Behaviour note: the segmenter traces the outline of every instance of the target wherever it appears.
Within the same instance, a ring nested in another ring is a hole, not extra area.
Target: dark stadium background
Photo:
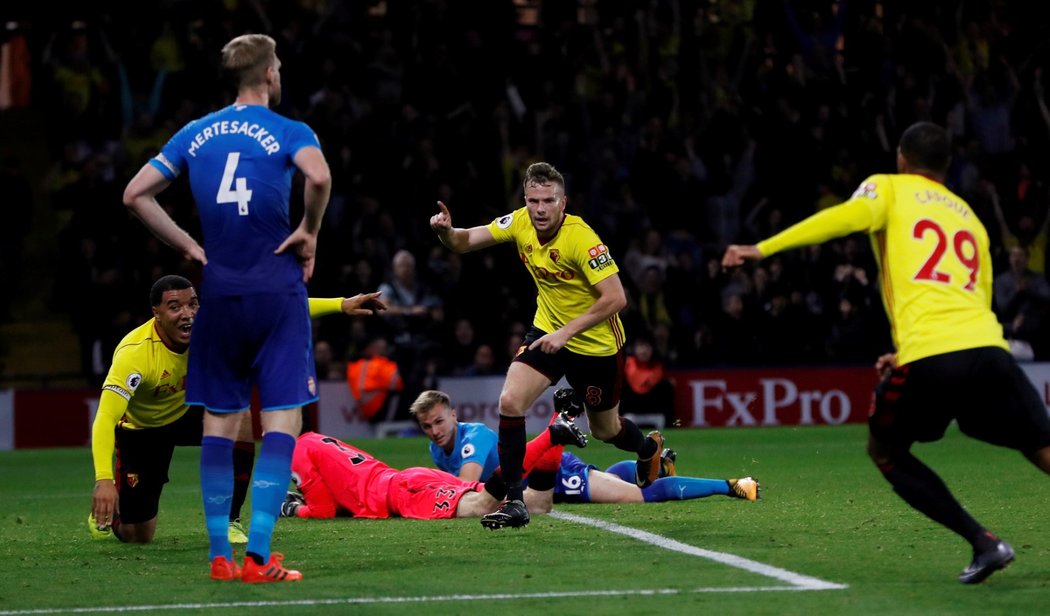
[[[106,2],[103,7],[4,7],[0,109],[0,387],[97,387],[122,334],[149,317],[148,288],[156,276],[177,271],[199,280],[199,271],[151,236],[121,205],[121,191],[134,172],[185,122],[232,100],[217,69],[219,49],[230,37],[260,31],[277,39],[283,79],[282,113],[305,121],[317,132],[335,179],[310,292],[315,296],[344,296],[375,289],[391,276],[391,257],[402,248],[414,254],[427,310],[410,320],[327,317],[316,325],[320,374],[334,378],[377,337],[387,338],[410,391],[431,385],[438,375],[501,374],[535,306],[532,284],[509,246],[460,257],[442,248],[426,224],[439,199],[449,204],[457,226],[482,224],[520,205],[520,174],[528,163],[545,159],[566,174],[570,213],[582,215],[612,249],[631,301],[622,315],[630,342],[645,337],[667,369],[868,364],[890,344],[870,249],[862,236],[774,258],[757,267],[726,274],[716,264],[726,243],[755,241],[819,209],[846,199],[868,174],[892,171],[898,133],[915,120],[932,120],[951,129],[956,148],[948,186],[971,203],[989,228],[998,272],[1007,271],[1007,258],[992,196],[997,195],[1008,231],[1045,249],[1050,183],[1050,114],[1045,107],[1048,11],[1042,3],[993,1],[942,2],[486,0],[355,2],[350,1]],[[1048,357],[1047,297],[1029,290],[995,306],[1011,338],[1028,343],[1036,360]],[[195,229],[194,209],[184,181],[161,198],[181,224]],[[493,365],[474,365],[476,348],[484,343],[493,350]],[[1046,263],[1032,263],[1044,282]]]

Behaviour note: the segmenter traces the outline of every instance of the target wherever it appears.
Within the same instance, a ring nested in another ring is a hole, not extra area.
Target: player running
[[[885,377],[876,389],[873,413],[869,419],[868,453],[892,488],[911,506],[964,538],[972,546],[973,559],[958,577],[963,584],[979,583],[1014,560],[1014,549],[967,514],[938,475],[910,452],[913,443],[939,440],[954,419],[965,434],[989,443],[1016,449],[1044,472],[1050,473],[1050,419],[1041,398],[1010,353],[1000,325],[992,311],[992,268],[987,230],[967,203],[943,185],[950,161],[951,141],[945,129],[922,121],[909,127],[901,136],[897,156],[898,174],[868,177],[847,202],[825,210],[754,246],[728,246],[722,262],[724,267],[734,267],[796,247],[818,243],[855,232],[869,233],[880,268],[882,299],[891,324],[897,353],[880,357],[876,366]]]

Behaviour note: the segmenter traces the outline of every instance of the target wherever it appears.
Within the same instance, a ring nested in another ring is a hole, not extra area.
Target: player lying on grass
[[[432,468],[416,467],[400,470],[393,468],[361,449],[324,434],[309,432],[298,437],[292,461],[292,477],[302,495],[290,492],[281,510],[283,517],[316,518],[330,518],[341,516],[375,519],[398,517],[417,519],[444,519],[456,517],[479,517],[496,510],[506,495],[506,485],[497,479],[485,485],[476,480],[464,481],[451,474]],[[536,514],[549,512],[550,494],[536,502],[548,502],[547,509],[535,509]]]
[[[636,485],[636,461],[628,460],[617,463],[603,471],[567,451],[553,436],[559,432],[557,428],[542,433],[527,444],[525,463],[540,468],[554,468],[557,472],[553,492],[543,491],[553,497],[553,502],[581,503],[662,502],[672,500],[686,500],[721,494],[751,500],[758,499],[758,482],[749,477],[738,479],[708,479],[677,476],[674,468],[675,454],[670,448],[662,451],[659,478],[643,489]],[[420,394],[409,409],[430,441],[429,451],[436,466],[465,480],[489,480],[498,469],[497,434],[483,423],[458,422],[449,396],[442,391],[430,390]],[[582,405],[571,388],[561,388],[554,395],[555,412],[551,420],[551,426],[560,426],[572,421],[582,410]],[[529,474],[529,485],[533,485],[536,476],[534,472]],[[582,439],[576,445],[583,448],[587,441]],[[551,504],[539,502],[540,506],[549,509]]]
[[[156,280],[150,294],[154,317],[128,334],[118,345],[104,385],[92,431],[92,450],[96,480],[88,522],[89,531],[95,539],[115,536],[123,542],[148,543],[154,536],[161,493],[168,480],[168,471],[175,446],[200,446],[203,431],[201,407],[188,407],[185,402],[185,380],[190,336],[199,304],[194,286],[185,277],[169,275]],[[236,519],[245,499],[255,451],[250,422],[243,422],[237,446],[234,451],[235,487],[229,532],[230,543],[247,543],[247,537]],[[384,309],[377,292],[344,299],[310,299],[311,317],[341,312],[351,315],[372,314],[366,306]]]

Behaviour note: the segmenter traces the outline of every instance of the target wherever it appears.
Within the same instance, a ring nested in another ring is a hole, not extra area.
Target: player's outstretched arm
[[[432,216],[429,224],[443,245],[458,253],[464,253],[487,247],[497,243],[491,232],[486,226],[478,226],[467,229],[453,227],[451,215],[446,205],[438,200],[439,213]]]
[[[207,260],[203,248],[188,233],[178,226],[156,200],[156,196],[171,183],[157,169],[147,163],[140,170],[127,186],[123,196],[124,205],[153,233],[164,242],[182,254],[185,258],[206,264]]]
[[[332,314],[343,313],[350,316],[367,316],[387,309],[386,305],[380,298],[381,292],[358,294],[349,298],[308,298],[309,309],[311,318],[315,318]]]
[[[722,268],[738,267],[748,261],[756,261],[760,260],[764,257],[755,245],[730,245],[727,248],[722,260]]]
[[[362,315],[370,315],[380,311],[385,311],[389,307],[381,300],[381,292],[377,292],[358,294],[352,297],[344,299],[341,305],[341,311],[346,314],[351,316]]]

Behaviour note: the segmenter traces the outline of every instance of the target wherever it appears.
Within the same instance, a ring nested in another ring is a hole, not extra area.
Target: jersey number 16
[[[229,152],[224,171],[216,198],[217,204],[237,203],[239,216],[248,216],[248,204],[252,196],[252,191],[248,189],[245,178],[234,178],[240,155],[240,152]]]

